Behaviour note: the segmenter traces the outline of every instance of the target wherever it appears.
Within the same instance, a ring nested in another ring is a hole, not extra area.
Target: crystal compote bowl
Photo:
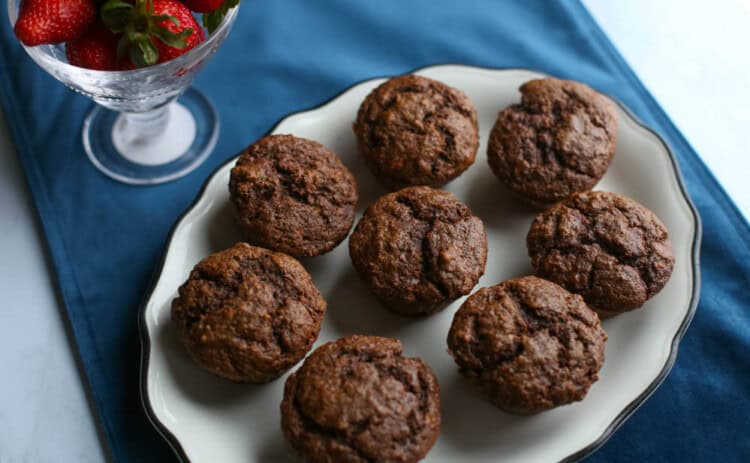
[[[121,182],[144,185],[162,183],[180,178],[198,167],[212,151],[218,137],[219,121],[213,105],[198,91],[189,87],[196,74],[225,40],[237,16],[237,6],[227,14],[218,28],[202,43],[175,59],[149,67],[126,71],[96,71],[73,66],[66,61],[64,45],[46,45],[34,47],[24,47],[33,60],[47,72],[70,88],[94,100],[96,104],[83,123],[83,145],[90,160],[101,172]],[[7,0],[11,25],[17,20],[19,0]]]

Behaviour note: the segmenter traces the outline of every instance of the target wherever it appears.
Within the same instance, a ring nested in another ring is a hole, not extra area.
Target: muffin
[[[231,172],[229,190],[245,239],[250,243],[298,257],[316,256],[330,251],[345,239],[353,223],[357,199],[357,186],[353,176],[337,155],[317,142],[288,135],[272,135],[260,139],[243,152]]]
[[[302,265],[292,257],[239,242],[232,248],[210,255],[195,266],[186,282],[180,287],[178,296],[172,303],[171,318],[189,355],[202,367],[219,376],[238,382],[263,383],[276,378],[304,357],[318,337],[326,303]]]
[[[479,143],[479,136],[476,110],[465,94],[440,82],[416,75],[405,75],[390,79],[368,95],[361,105],[353,128],[357,138],[360,151],[373,174],[386,186],[394,190],[405,186],[418,185],[440,186],[457,177],[474,162]]]
[[[349,250],[353,265],[363,281],[384,305],[395,312],[406,315],[424,315],[434,313],[455,299],[470,292],[484,272],[487,255],[487,242],[483,223],[467,206],[460,202],[450,193],[424,186],[410,187],[385,195],[368,207],[349,240]]]
[[[602,316],[609,316],[640,307],[664,287],[673,271],[674,255],[666,227],[653,212],[630,198],[609,192],[593,191],[578,194],[542,213],[536,217],[527,236],[528,251],[537,275],[552,280],[570,291],[582,295],[586,302]]]
[[[529,81],[519,88],[522,95],[521,103],[513,105],[501,111],[491,132],[487,152],[489,165],[500,182],[525,201],[537,206],[546,206],[568,197],[572,194],[592,189],[605,173],[614,155],[617,141],[617,113],[614,106],[607,98],[581,83],[550,78]]]
[[[514,414],[532,414],[581,400],[585,397],[591,385],[596,381],[604,360],[604,350],[607,337],[602,328],[597,314],[588,307],[580,296],[572,294],[554,283],[532,276],[505,281],[495,286],[483,288],[468,298],[455,315],[448,337],[449,351],[458,365],[460,373],[487,395],[492,403],[501,409]]]
[[[401,342],[395,339],[367,336],[353,335],[323,345],[314,351],[299,369],[286,380],[281,408],[281,423],[283,434],[302,458],[311,463],[348,462],[416,462],[424,457],[436,441],[440,428],[440,399],[437,379],[427,364],[417,358],[403,357]]]

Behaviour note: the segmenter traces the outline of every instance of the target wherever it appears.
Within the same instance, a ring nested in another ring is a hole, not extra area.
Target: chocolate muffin
[[[468,298],[455,315],[448,337],[449,351],[458,365],[460,373],[481,389],[496,406],[511,413],[532,414],[584,399],[592,383],[596,381],[604,360],[604,348],[607,337],[595,312],[588,307],[580,296],[572,294],[554,283],[532,276],[509,280],[488,288],[483,288]]]
[[[465,94],[440,82],[416,75],[405,75],[390,79],[378,87],[363,101],[353,128],[358,140],[359,148],[369,168],[383,184],[392,189],[413,185],[440,186],[457,177],[474,162],[479,143],[478,124],[476,110]]]
[[[337,155],[317,142],[288,135],[272,135],[260,139],[243,152],[231,172],[229,190],[245,237],[248,242],[297,257],[316,256],[332,250],[346,237],[353,224],[357,199],[356,180]]]
[[[354,267],[369,289],[391,310],[406,315],[423,315],[433,313],[457,298],[470,292],[484,272],[487,255],[487,243],[483,222],[477,217],[473,216],[471,210],[448,192],[421,186],[407,188],[385,195],[368,207],[349,240],[349,250]]]
[[[609,316],[640,307],[664,287],[673,270],[674,256],[666,227],[654,213],[632,199],[610,192],[595,191],[578,194],[540,214],[535,218],[527,237],[528,251],[537,275],[551,280],[571,291],[582,295],[586,302],[602,316]]]
[[[171,318],[178,331],[189,354],[201,366],[215,374],[237,382],[263,383],[276,378],[304,357],[318,337],[326,303],[301,264],[292,257],[239,242],[232,248],[211,255],[197,264],[186,281],[179,289],[179,294],[172,304]]]
[[[424,457],[436,441],[440,428],[440,400],[437,380],[429,366],[420,359],[403,357],[401,343],[396,339],[369,336],[353,335],[325,344],[314,351],[297,371],[287,379],[281,409],[281,424],[284,435],[294,448],[305,460],[313,463],[348,462],[397,462],[401,463],[416,462]]]
[[[520,87],[522,101],[501,111],[490,135],[487,153],[489,165],[500,182],[527,202],[539,206],[549,205],[578,192],[590,190],[606,172],[615,152],[617,137],[617,114],[614,106],[607,98],[581,83],[550,78],[529,81]]]

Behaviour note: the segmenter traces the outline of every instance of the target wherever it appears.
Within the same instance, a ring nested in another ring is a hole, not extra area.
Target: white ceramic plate
[[[454,313],[463,299],[436,315],[419,320],[400,318],[383,309],[357,278],[350,263],[346,241],[327,255],[302,261],[329,304],[317,345],[351,333],[377,334],[402,339],[406,355],[423,357],[433,368],[441,384],[442,428],[438,441],[427,456],[426,462],[540,462],[578,459],[597,449],[662,382],[674,362],[678,343],[695,310],[699,292],[698,251],[700,236],[700,220],[684,189],[676,164],[665,143],[619,104],[619,141],[613,164],[597,188],[625,194],[650,207],[667,224],[677,258],[673,274],[665,288],[643,308],[603,322],[609,336],[604,367],[584,401],[534,416],[518,417],[496,410],[461,377],[447,351],[446,336]],[[142,399],[151,421],[183,461],[233,463],[294,461],[281,435],[279,406],[286,375],[268,385],[235,385],[203,371],[189,359],[169,322],[170,305],[177,289],[198,261],[241,240],[233,220],[227,187],[232,161],[222,166],[211,176],[194,204],[175,226],[152,290],[142,308],[140,324],[143,344]],[[486,225],[489,249],[486,271],[477,288],[532,273],[524,239],[535,213],[504,193],[485,160],[485,143],[499,110],[519,100],[519,85],[542,74],[527,70],[492,70],[446,64],[416,71],[465,91],[477,107],[482,142],[475,165],[446,187],[471,207]],[[359,214],[385,190],[378,185],[358,155],[351,126],[363,97],[385,79],[375,79],[355,85],[321,107],[285,117],[271,132],[290,133],[318,141],[337,152],[357,178],[360,190]]]

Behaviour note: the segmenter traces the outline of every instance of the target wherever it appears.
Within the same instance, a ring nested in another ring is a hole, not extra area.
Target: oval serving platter
[[[406,355],[423,357],[433,368],[440,381],[443,425],[439,439],[426,458],[426,462],[526,462],[579,460],[601,446],[663,381],[674,363],[679,342],[696,310],[699,291],[698,253],[701,233],[699,217],[687,194],[675,161],[664,140],[637,121],[625,107],[618,104],[619,138],[614,162],[596,188],[625,194],[651,208],[668,226],[676,260],[673,274],[665,289],[640,309],[602,322],[609,336],[604,367],[584,401],[533,416],[512,416],[493,407],[461,377],[447,351],[446,338],[453,314],[465,298],[460,299],[443,311],[425,319],[407,319],[392,314],[379,305],[356,276],[349,260],[347,241],[325,256],[302,260],[329,305],[317,345],[355,332],[401,338]],[[231,463],[297,461],[281,436],[279,404],[287,374],[267,385],[235,385],[205,372],[190,360],[169,322],[170,307],[177,290],[197,261],[240,240],[226,186],[234,159],[223,165],[210,177],[193,205],[174,226],[159,269],[140,313],[139,325],[142,341],[141,389],[143,404],[152,423],[184,463],[216,462]],[[540,73],[521,69],[495,70],[456,65],[438,65],[415,71],[463,90],[478,107],[481,142],[476,163],[446,188],[467,204],[486,224],[489,248],[486,270],[476,289],[533,272],[525,249],[525,237],[535,213],[505,192],[488,168],[485,155],[487,138],[499,110],[519,100],[518,86],[528,80],[544,76]],[[386,79],[375,79],[357,84],[316,109],[290,115],[277,124],[271,133],[289,133],[318,141],[338,153],[357,178],[360,196],[358,219],[365,207],[386,191],[374,179],[359,156],[351,126],[363,97]]]

